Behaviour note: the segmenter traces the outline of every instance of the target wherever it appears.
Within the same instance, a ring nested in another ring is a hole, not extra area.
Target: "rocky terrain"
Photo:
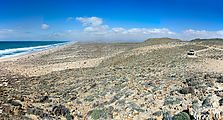
[[[25,57],[11,61],[5,61],[0,63],[1,68],[0,73],[1,86],[0,89],[0,115],[1,119],[65,119],[70,120],[74,119],[79,120],[95,119],[138,120],[223,120],[223,41],[219,40],[216,43],[211,41],[211,43],[206,40],[192,41],[186,42],[175,39],[163,38],[157,39],[149,39],[144,42],[134,43],[99,43],[95,42],[83,43],[77,43],[48,53]],[[192,48],[194,51],[195,55],[186,55]],[[92,62],[91,59],[97,59],[97,62]],[[74,64],[80,66],[78,67],[72,66]],[[40,72],[45,70],[49,72]]]

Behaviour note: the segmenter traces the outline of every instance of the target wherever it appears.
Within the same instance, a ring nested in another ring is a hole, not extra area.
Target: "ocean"
[[[70,43],[71,42],[65,41],[0,41],[0,59],[13,57],[16,56],[24,54],[30,53],[47,49],[63,45]]]

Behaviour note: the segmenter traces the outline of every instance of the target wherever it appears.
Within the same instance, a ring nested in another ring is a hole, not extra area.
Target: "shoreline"
[[[57,49],[61,47],[64,47],[68,45],[77,43],[79,41],[72,41],[74,42],[69,42],[66,44],[54,47],[45,49],[39,51],[29,52],[31,53],[26,53],[19,55],[14,56],[5,58],[0,58],[0,64],[2,62],[13,61],[21,58],[28,57],[33,55],[40,54],[43,52],[48,52],[52,50]]]
[[[101,44],[106,44],[108,43],[86,42],[71,42],[71,43],[64,45],[48,49],[35,52],[17,56],[10,58],[1,59],[0,62],[0,68],[5,71],[11,72],[15,74],[18,74],[28,76],[37,76],[44,75],[50,73],[54,71],[59,71],[68,69],[85,68],[98,66],[103,60],[113,56],[121,51],[117,50],[111,50],[107,51],[105,48],[102,50],[104,53],[98,50],[100,46],[105,46]],[[113,48],[108,48],[111,49]]]

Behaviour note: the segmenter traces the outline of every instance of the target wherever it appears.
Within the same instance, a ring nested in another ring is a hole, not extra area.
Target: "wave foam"
[[[64,43],[60,43],[48,45],[40,46],[28,47],[20,48],[16,48],[10,49],[0,50],[0,59],[13,57],[16,56],[25,54],[34,52],[43,50],[59,46],[64,45],[69,43],[70,42],[66,42]]]

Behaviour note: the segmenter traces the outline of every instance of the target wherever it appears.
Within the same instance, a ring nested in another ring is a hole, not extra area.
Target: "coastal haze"
[[[171,0],[165,1],[161,0],[153,1],[138,1],[116,0],[110,1],[92,0],[74,1],[66,0],[62,2],[58,0],[53,1],[47,0],[32,1],[0,0],[0,114],[0,119],[25,120],[38,120],[43,119],[56,120],[60,119],[73,120],[157,120],[223,120],[223,28],[221,28],[223,18],[220,13],[223,12],[219,7],[223,2],[215,1],[193,1],[187,0],[177,1]]]

